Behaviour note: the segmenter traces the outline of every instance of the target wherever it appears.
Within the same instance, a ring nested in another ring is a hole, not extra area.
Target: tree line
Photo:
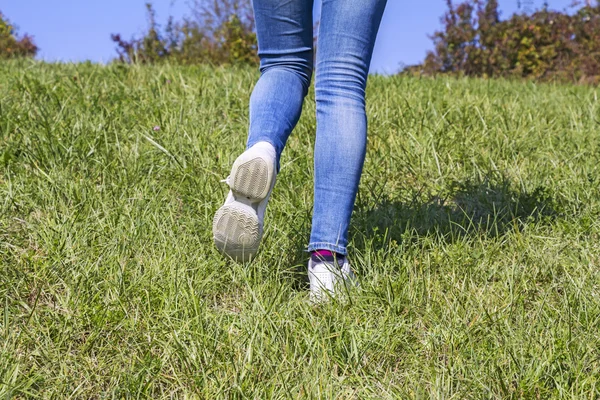
[[[456,5],[447,0],[447,10],[442,19],[442,30],[433,33],[434,50],[428,53],[423,63],[409,68],[410,72],[429,75],[438,74],[452,74],[489,77],[518,77],[591,83],[600,83],[600,0],[594,5],[589,1],[573,5],[570,13],[549,10],[547,6],[533,12],[515,14],[505,20],[501,20],[497,0],[467,0]]]
[[[486,77],[512,77],[567,81],[600,84],[600,0],[574,3],[570,10],[558,11],[550,10],[547,5],[535,10],[522,10],[506,19],[501,18],[497,0],[466,0],[455,4],[452,0],[446,0],[447,10],[441,19],[442,27],[431,36],[434,47],[421,64],[405,67],[404,73],[423,75],[447,74]],[[130,63],[161,63],[190,64],[207,63],[216,65],[229,64],[257,64],[257,43],[250,0],[192,0],[189,14],[180,21],[170,18],[164,27],[157,23],[154,9],[150,3],[146,5],[148,26],[140,37],[126,38],[117,33],[110,36],[116,47],[115,62]],[[38,49],[29,35],[19,36],[8,20],[0,12],[0,58],[35,56]]]
[[[16,29],[6,17],[5,17],[0,10],[0,59],[19,57],[33,57],[37,54],[38,48],[34,43],[32,37],[28,35],[19,35]]]

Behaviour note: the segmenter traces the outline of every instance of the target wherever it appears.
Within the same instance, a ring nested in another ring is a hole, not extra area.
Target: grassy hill
[[[247,69],[57,65],[23,61],[0,63],[0,397],[305,398],[598,398],[600,394],[600,90],[596,88],[499,81],[372,76],[368,87],[369,147],[351,232],[351,259],[362,283],[349,302],[313,307],[308,302],[305,266],[312,202],[312,153],[315,129],[314,94],[308,96],[304,114],[284,153],[281,172],[269,206],[262,250],[255,261],[242,266],[220,256],[212,245],[211,219],[227,193],[222,180],[245,144],[248,99],[258,72]]]

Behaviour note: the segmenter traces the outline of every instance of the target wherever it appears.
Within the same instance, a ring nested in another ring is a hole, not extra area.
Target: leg
[[[230,190],[224,205],[217,210],[213,223],[213,238],[218,249],[232,258],[243,261],[252,258],[258,250],[263,232],[263,221],[266,208],[275,180],[281,153],[289,136],[300,116],[303,100],[309,87],[312,71],[312,0],[254,0],[254,6],[261,64],[261,77],[255,87],[250,100],[250,123],[247,150],[235,160],[227,180]]]
[[[313,52],[312,14],[313,0],[253,0],[259,51],[261,76],[253,91],[250,102],[250,122],[247,148],[263,140],[275,146],[278,161],[289,136],[300,117],[303,100],[308,90],[312,74]]]
[[[376,36],[387,0],[323,0],[321,21],[317,47],[316,79],[317,131],[315,150],[315,185],[313,221],[309,250],[313,251],[321,249],[332,251],[342,255],[347,255],[348,229],[365,157],[367,128],[365,105],[365,92],[367,77]]]

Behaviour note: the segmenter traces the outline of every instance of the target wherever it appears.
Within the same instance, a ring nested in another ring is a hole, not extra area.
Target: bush
[[[35,45],[31,36],[27,35],[20,37],[18,36],[15,28],[5,16],[0,11],[0,58],[29,57],[34,57],[38,51],[38,47]]]
[[[600,0],[595,7],[589,3],[579,8],[571,15],[564,12],[549,11],[546,7],[531,14],[516,14],[503,21],[499,17],[498,4],[497,0],[469,0],[454,6],[451,0],[447,0],[448,10],[442,19],[444,30],[436,32],[432,37],[435,47],[434,51],[429,52],[423,64],[409,69],[427,74],[447,73],[473,76],[494,77],[509,77],[514,76],[527,78],[568,80],[580,82],[600,83]]]
[[[258,59],[256,53],[257,43],[251,6],[249,0],[219,0],[212,2],[197,0],[191,5],[192,17],[176,24],[171,17],[163,31],[157,23],[154,10],[151,4],[146,4],[149,25],[148,30],[141,39],[134,38],[129,41],[123,40],[121,35],[116,34],[111,35],[112,40],[117,44],[118,59],[122,62],[133,63],[152,63],[167,61],[182,64],[195,64],[200,63],[223,64],[243,63],[248,64],[258,64]]]

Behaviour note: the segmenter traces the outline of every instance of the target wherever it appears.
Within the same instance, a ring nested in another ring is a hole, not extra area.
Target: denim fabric
[[[323,0],[317,43],[315,91],[317,108],[317,125],[314,155],[314,201],[312,229],[308,250],[325,249],[346,255],[350,220],[357,192],[365,156],[367,133],[367,120],[365,110],[365,89],[374,43],[387,0]],[[259,141],[267,141],[276,148],[278,161],[287,140],[300,117],[303,100],[308,90],[313,70],[313,0],[253,0],[258,40],[261,76],[254,89],[250,101],[250,120],[248,148]]]

